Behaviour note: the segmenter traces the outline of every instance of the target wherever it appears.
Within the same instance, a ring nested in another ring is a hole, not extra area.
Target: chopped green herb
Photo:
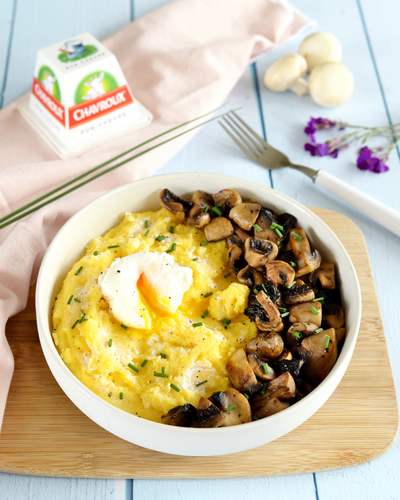
[[[295,268],[297,267],[297,264],[295,262],[291,261],[289,262],[292,267]]]
[[[75,297],[74,300],[75,301],[78,303],[81,303],[81,300],[79,298]]]
[[[161,373],[165,374],[165,367],[162,367]]]
[[[123,398],[123,392],[120,392],[119,397],[120,400],[124,399]]]
[[[175,230],[174,226],[170,226],[169,232],[172,233],[174,233],[174,228]]]
[[[165,239],[167,238],[163,235],[160,235],[154,239],[159,242],[160,242],[164,240]]]
[[[302,240],[303,238],[299,235],[293,231],[292,230],[291,234],[294,238],[298,240]]]
[[[288,311],[287,310],[286,308],[278,307],[279,312],[283,313]]]
[[[98,251],[96,250],[93,255],[96,256],[98,255]],[[111,392],[111,394],[112,394],[112,393]]]
[[[147,364],[148,360],[149,359],[146,359],[141,363],[141,367],[143,367]]]
[[[148,235],[150,231],[149,228],[145,233],[144,235],[145,237],[148,236]]]
[[[108,249],[117,248],[121,245],[117,244],[116,245],[112,245],[107,247]]]
[[[86,313],[82,308],[81,310],[82,313],[85,317]]]
[[[267,374],[269,373],[269,368],[267,363],[264,363],[263,366],[264,373]]]
[[[327,320],[326,316],[323,315],[322,318],[323,321],[326,321]]]
[[[131,363],[128,363],[128,367],[132,369],[133,370],[138,373],[139,372],[139,368],[138,368]]]
[[[76,276],[79,275],[79,274],[83,268],[83,266],[81,266],[76,272],[75,274]]]
[[[72,325],[71,329],[74,329],[77,324],[78,324],[79,320],[80,319],[76,320],[74,324]]]
[[[265,383],[264,382],[263,387],[260,393],[262,395],[264,395],[266,390],[267,384]]]
[[[213,292],[210,292],[206,294],[205,293],[204,298],[210,297],[209,296],[213,295]]]
[[[195,329],[195,327],[199,327],[203,326],[203,323],[201,322],[196,322],[198,323],[193,323],[192,325]]]
[[[113,393],[111,392],[109,392],[108,395],[108,397],[111,397]]]
[[[203,319],[206,318],[209,313],[208,309],[207,311],[206,309],[201,316]]]
[[[259,232],[263,230],[262,229],[258,224],[254,224],[253,227],[255,230]]]
[[[246,399],[249,400],[249,397],[247,393],[245,393],[243,394]]]
[[[208,204],[204,210],[205,213],[207,213],[209,209],[209,208]]]
[[[238,407],[236,406],[238,405],[233,404],[231,405],[226,408],[223,409],[225,410],[223,411],[228,412]]]
[[[223,324],[229,325],[231,322],[231,320],[226,318],[224,318],[221,320]]]
[[[229,274],[224,275],[224,278],[228,278],[229,277],[231,273],[227,273]]]
[[[285,313],[281,313],[281,318],[285,318],[285,317],[289,316],[290,312],[283,312]]]
[[[298,331],[295,330],[292,332],[295,337],[300,338],[302,337],[302,334]]]
[[[149,226],[148,220],[145,220],[144,226],[146,227],[144,228],[148,228]]]
[[[283,248],[283,246],[284,245],[280,244],[278,246],[278,252],[281,252]]]
[[[199,258],[194,258],[193,261],[197,261],[198,259]]]
[[[217,207],[222,207],[222,203],[218,203],[220,204],[214,205]]]
[[[271,230],[274,230],[277,226],[277,224],[276,223],[272,223],[270,227]]]
[[[154,372],[154,374],[152,374],[156,377],[167,378],[170,376],[164,373],[160,373]]]
[[[71,303],[73,296],[72,294],[69,298],[69,300],[67,302],[68,305]]]
[[[313,334],[317,334],[323,331],[323,328],[319,328],[313,332]]]
[[[208,382],[208,380],[205,380],[201,382],[197,384],[196,383],[196,387],[200,386]]]
[[[222,212],[219,208],[215,207],[213,207],[212,210],[217,216],[222,216]]]
[[[283,235],[279,229],[278,228],[277,226],[275,229],[276,234],[281,238],[283,237]]]
[[[295,285],[296,283],[296,281],[294,281],[289,285],[285,287],[288,289],[289,289]]]
[[[283,226],[279,225],[280,224],[275,223],[275,228],[277,228],[282,231],[284,229]]]
[[[265,288],[264,284],[261,285],[265,293],[268,295],[268,293],[266,287]]]
[[[164,359],[166,359],[167,355],[164,353],[160,352],[159,354],[161,358],[162,357]]]
[[[180,392],[180,389],[175,385],[171,383],[170,385],[172,389],[176,391],[176,392]]]
[[[108,346],[111,347],[112,347],[113,340],[111,337],[108,342]]]
[[[256,416],[253,416],[253,421],[256,421],[260,419]]]
[[[260,292],[256,289],[253,289],[253,293],[256,295]]]
[[[200,246],[204,246],[208,245],[208,242],[207,241],[205,242],[200,243]]]
[[[314,302],[321,302],[323,305],[324,301],[324,297],[318,297],[320,298],[315,298],[311,301]]]
[[[325,335],[324,343],[324,347],[327,348],[329,345],[330,340],[330,336],[329,335]]]
[[[121,324],[121,327],[127,330],[128,328],[129,327],[123,324]]]
[[[310,308],[311,311],[314,315],[318,315],[319,313],[317,309],[313,306]]]
[[[172,243],[171,249],[167,250],[166,253],[168,253],[172,252],[176,250],[177,245],[176,243]]]

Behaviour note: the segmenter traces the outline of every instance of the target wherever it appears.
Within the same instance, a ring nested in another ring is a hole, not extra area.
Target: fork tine
[[[224,116],[223,119],[227,124],[235,133],[241,140],[253,153],[257,158],[261,152],[259,149],[255,149],[245,137],[238,129],[239,128],[234,121],[232,123],[227,120]]]
[[[225,118],[226,122],[226,119],[230,119],[235,125],[238,129],[240,129],[243,134],[253,143],[259,153],[263,153],[266,149],[263,145],[258,142],[256,142],[254,138],[250,136],[242,126],[238,123],[236,121],[229,113]]]
[[[270,147],[268,143],[251,128],[241,117],[236,114],[236,112],[231,113],[248,129],[250,133],[252,133],[266,148]]]
[[[222,122],[223,121],[218,121],[218,122],[224,129],[235,142],[244,152],[246,154],[252,159],[257,162],[258,160],[258,158],[240,142],[228,129]]]

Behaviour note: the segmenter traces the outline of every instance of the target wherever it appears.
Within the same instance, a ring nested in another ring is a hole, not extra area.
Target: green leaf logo
[[[98,97],[118,87],[118,83],[115,77],[111,74],[105,71],[100,70],[87,75],[81,80],[76,89],[75,94],[75,105],[85,101],[89,101]]]
[[[49,67],[44,65],[39,69],[38,76],[39,81],[48,93],[61,103],[61,94],[58,82],[53,71]]]

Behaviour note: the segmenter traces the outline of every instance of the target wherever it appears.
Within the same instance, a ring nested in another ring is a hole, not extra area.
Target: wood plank
[[[65,396],[53,378],[42,355],[34,323],[33,290],[26,310],[10,320],[7,326],[7,335],[16,358],[16,368],[0,438],[0,471],[25,474],[73,477],[195,478],[236,477],[250,477],[305,473],[355,465],[380,456],[392,445],[398,430],[399,417],[395,391],[379,309],[364,240],[361,232],[352,222],[341,215],[327,210],[314,209],[337,234],[347,249],[357,269],[363,296],[363,320],[353,359],[340,385],[325,405],[311,418],[301,426],[273,443],[235,455],[219,457],[181,457],[162,454],[133,445],[113,436],[95,424],[79,411]],[[370,371],[374,377],[364,376]]]

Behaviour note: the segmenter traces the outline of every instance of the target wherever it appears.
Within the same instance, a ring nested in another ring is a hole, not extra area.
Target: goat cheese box
[[[116,58],[111,52],[89,33],[83,33],[77,36],[39,50],[35,67],[32,87],[29,101],[21,104],[19,109],[23,115],[58,154],[61,158],[76,157],[110,139],[143,127],[151,123],[153,115],[134,98]]]

